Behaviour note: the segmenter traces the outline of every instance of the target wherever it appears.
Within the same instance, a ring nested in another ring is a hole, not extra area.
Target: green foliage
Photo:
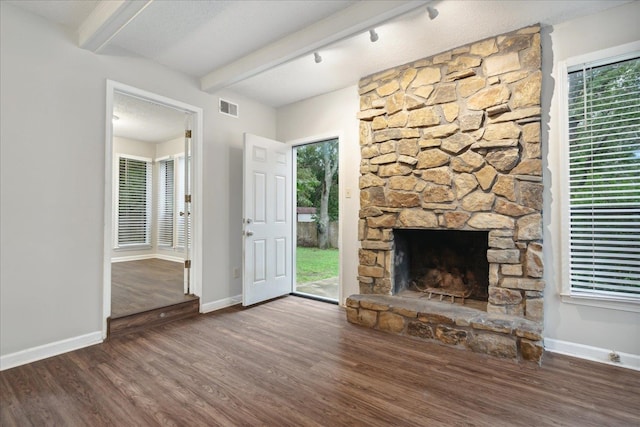
[[[297,180],[296,184],[297,188],[297,206],[302,207],[315,207],[315,202],[314,198],[316,191],[320,184],[313,171],[307,168],[301,168],[298,165],[297,176]]]
[[[338,160],[338,140],[323,142],[307,145],[297,148],[297,206],[314,207],[320,209],[322,191],[325,179],[325,167],[324,154],[328,151],[328,158],[331,165],[337,164]],[[338,175],[337,168],[331,179],[331,185],[329,191],[329,197],[328,210],[330,220],[337,220],[338,216],[339,203],[338,192]]]
[[[339,253],[338,249],[321,249],[315,248],[297,247],[296,252],[296,279],[297,283],[305,283],[338,276],[339,272]]]

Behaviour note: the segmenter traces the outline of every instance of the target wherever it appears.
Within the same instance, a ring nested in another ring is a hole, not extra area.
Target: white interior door
[[[243,306],[250,305],[290,293],[292,289],[292,252],[293,248],[292,237],[292,150],[290,146],[280,142],[248,134],[244,134],[243,215]]]

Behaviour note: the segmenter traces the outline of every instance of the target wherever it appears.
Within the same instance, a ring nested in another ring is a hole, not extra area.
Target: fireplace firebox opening
[[[484,301],[488,299],[489,264],[487,259],[488,241],[488,231],[431,230],[417,229],[394,229],[395,250],[394,255],[394,294],[398,294],[406,290],[421,292],[427,294],[431,291],[438,295],[447,295]]]

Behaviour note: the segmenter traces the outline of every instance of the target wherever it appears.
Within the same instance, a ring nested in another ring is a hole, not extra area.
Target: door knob
[[[245,232],[246,236],[252,236],[254,233],[251,231],[247,231]]]

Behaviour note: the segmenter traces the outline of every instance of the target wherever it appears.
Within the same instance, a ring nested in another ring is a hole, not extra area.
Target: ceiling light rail
[[[308,55],[339,41],[355,36],[374,27],[385,23],[400,16],[426,6],[431,0],[386,0],[388,1],[358,2],[340,12],[322,20],[299,31],[288,35],[231,63],[212,71],[200,79],[201,89],[210,93],[239,82],[298,58]]]

